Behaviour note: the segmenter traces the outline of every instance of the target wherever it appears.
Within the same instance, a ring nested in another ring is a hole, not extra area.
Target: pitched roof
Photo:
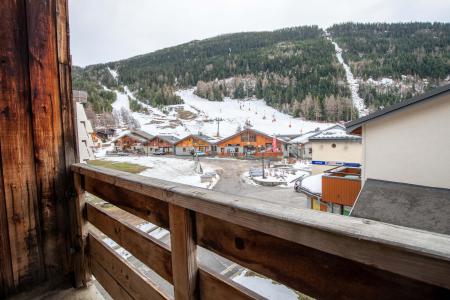
[[[367,179],[361,192],[351,211],[351,216],[365,218],[394,224],[409,227],[430,231],[446,234],[450,234],[450,189],[444,189],[393,182],[370,179]]]
[[[171,144],[176,144],[179,140],[180,139],[176,137],[171,135],[158,135],[154,137],[153,136],[153,140],[154,138],[158,138],[167,142]]]
[[[352,131],[362,126],[362,124],[384,115],[385,115],[415,104],[424,101],[428,100],[437,99],[434,97],[450,91],[450,84],[448,84],[431,90],[425,93],[395,104],[385,108],[377,111],[361,118],[351,121],[345,124],[347,131]]]
[[[357,141],[361,140],[361,137],[357,135],[353,135],[346,132],[344,127],[339,125],[338,125],[331,127],[320,132],[310,137],[309,138],[310,141],[319,140],[352,140]]]
[[[154,136],[153,136],[146,132],[141,130],[132,130],[131,133],[147,140],[149,140],[153,139]]]
[[[219,141],[219,142],[223,142],[233,138],[241,134],[246,131],[251,131],[257,134],[263,135],[264,136],[268,138],[272,138],[274,137],[263,132],[256,130],[252,128],[247,128],[238,132]],[[277,140],[283,143],[285,143],[285,141],[277,137]]]
[[[187,139],[187,138],[194,137],[198,139],[202,140],[212,145],[218,142],[218,140],[212,137],[202,134],[191,134],[183,138],[178,140],[176,143],[178,143]]]

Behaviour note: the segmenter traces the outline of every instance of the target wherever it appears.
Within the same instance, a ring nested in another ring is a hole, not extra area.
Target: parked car
[[[155,151],[154,150],[153,155],[163,155],[166,153],[161,149],[159,149]]]
[[[199,157],[207,155],[206,154],[206,153],[202,151],[199,150],[195,152],[195,156]]]

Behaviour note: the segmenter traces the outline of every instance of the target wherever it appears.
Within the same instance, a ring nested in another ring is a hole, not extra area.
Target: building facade
[[[161,135],[159,135],[154,137],[144,144],[146,153],[149,154],[155,153],[157,151],[161,151],[166,154],[174,154],[175,152],[175,145],[179,140],[179,139],[173,136]]]
[[[286,142],[282,140],[253,129],[245,129],[222,140],[217,143],[217,151],[219,156],[228,157],[254,156],[263,156],[268,157],[281,158],[288,155],[288,151],[286,146]]]
[[[360,136],[346,133],[345,128],[338,126],[323,131],[309,139],[312,150],[312,174],[319,174],[338,166],[359,167],[362,161],[362,145]]]
[[[175,145],[175,154],[182,156],[188,156],[195,152],[201,151],[207,155],[213,155],[217,153],[216,144],[217,140],[209,136],[201,134],[196,135],[192,134],[178,141]]]

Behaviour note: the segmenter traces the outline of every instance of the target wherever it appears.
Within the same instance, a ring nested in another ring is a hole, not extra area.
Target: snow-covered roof
[[[319,196],[323,195],[322,194],[322,178],[324,175],[322,172],[321,174],[313,175],[304,178],[301,182],[301,188],[305,191],[312,194]]]
[[[296,138],[291,140],[289,143],[292,144],[304,144],[308,142],[310,137],[311,137],[320,133],[322,131],[310,131]]]
[[[191,134],[183,138],[178,140],[176,143],[178,143],[190,137],[193,137],[204,141],[210,144],[214,144],[218,142],[219,140],[215,138],[202,134]]]
[[[361,137],[357,135],[348,134],[344,128],[340,127],[333,127],[320,132],[320,133],[309,138],[311,140],[361,140]]]
[[[171,135],[158,135],[154,137],[153,136],[153,140],[154,138],[158,138],[167,142],[171,144],[174,144],[178,142],[179,140],[180,139],[176,137]]]
[[[224,142],[225,141],[233,138],[247,131],[253,132],[257,134],[262,135],[268,138],[273,138],[273,135],[270,135],[261,131],[251,128],[247,128],[232,135],[220,140],[220,142]],[[285,143],[285,141],[277,137],[277,140],[283,143]]]

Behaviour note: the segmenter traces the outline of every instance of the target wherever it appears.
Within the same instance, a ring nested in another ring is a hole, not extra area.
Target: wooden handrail
[[[205,297],[205,273],[194,254],[196,245],[202,246],[273,279],[314,297],[339,299],[347,297],[360,298],[398,297],[419,298],[435,295],[448,295],[450,287],[450,240],[449,236],[357,218],[347,217],[302,209],[293,209],[252,198],[241,197],[103,168],[77,164],[72,166],[72,170],[84,178],[84,189],[124,209],[170,230],[172,242],[171,257],[172,267],[179,279],[173,281],[176,299],[191,299],[200,296]],[[88,220],[95,225],[96,219],[89,219],[94,207],[88,205]],[[238,293],[243,288],[234,286],[232,290]],[[240,295],[249,295],[247,290]]]

